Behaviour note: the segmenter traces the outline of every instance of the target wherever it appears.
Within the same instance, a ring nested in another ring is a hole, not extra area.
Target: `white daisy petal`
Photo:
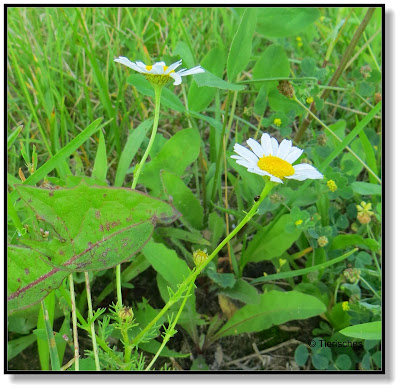
[[[183,76],[185,76],[192,75],[200,73],[204,73],[205,71],[201,66],[197,66],[193,68],[188,70],[180,71],[180,75]]]
[[[288,155],[291,150],[292,145],[292,141],[285,139],[283,139],[280,145],[276,156],[284,160],[286,160],[287,155]]]
[[[268,156],[272,154],[271,138],[268,133],[264,133],[261,138],[261,143],[264,153],[265,156]]]
[[[291,150],[285,159],[288,162],[292,164],[294,162],[300,157],[303,152],[303,150],[294,146],[292,146]]]
[[[142,69],[143,72],[148,72],[147,68],[146,70],[146,66],[143,62],[139,61],[136,61],[135,64],[141,69]]]
[[[261,176],[267,176],[272,177],[270,176],[272,175],[267,172],[257,168],[249,168],[248,170],[249,172],[257,174]]]
[[[282,183],[284,182],[280,179],[274,176],[271,176],[270,180],[273,182]]]
[[[173,72],[168,75],[175,80],[173,84],[174,85],[180,85],[182,83],[182,79],[180,75],[177,73]]]
[[[253,163],[243,159],[238,159],[237,158],[236,163],[247,168],[251,168],[255,165]]]
[[[321,179],[325,177],[313,166],[309,164],[304,163],[297,165],[293,166],[294,170],[295,170],[295,174],[291,176],[286,177],[292,179],[297,179],[296,176],[301,176],[306,178],[303,179]]]
[[[162,62],[157,62],[152,66],[162,66],[162,67],[166,66],[165,63],[166,62],[160,61]]]
[[[154,74],[160,75],[164,74],[164,65],[162,65],[162,62],[161,62],[154,64],[152,67],[151,73]]]
[[[141,70],[135,63],[131,62],[128,58],[119,56],[121,57],[117,57],[119,58],[114,59],[114,61],[122,64],[131,68],[136,71],[141,72],[142,72],[142,68]]]
[[[258,159],[256,155],[249,150],[243,146],[239,144],[235,144],[234,147],[234,151],[242,157],[247,160],[256,164],[258,163]]]
[[[258,158],[262,158],[264,154],[264,151],[260,144],[256,141],[253,139],[251,138],[247,140],[247,144],[251,147],[252,151],[256,154]]]
[[[182,64],[182,59],[170,65],[165,71],[166,74],[170,74],[169,73],[174,70]]]
[[[275,138],[271,137],[272,156],[276,156],[279,148],[279,146],[278,142]]]

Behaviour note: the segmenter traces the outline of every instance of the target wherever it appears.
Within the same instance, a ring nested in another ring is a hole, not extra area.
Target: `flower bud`
[[[129,323],[132,322],[134,315],[132,309],[132,308],[123,306],[118,312],[118,315],[121,320]]]
[[[193,260],[196,266],[196,267],[200,267],[208,258],[208,254],[204,251],[199,249],[194,252],[193,253]]]

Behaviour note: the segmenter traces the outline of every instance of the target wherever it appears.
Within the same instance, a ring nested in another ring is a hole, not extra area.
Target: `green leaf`
[[[7,151],[10,148],[18,136],[23,127],[22,125],[20,126],[19,126],[8,136],[7,141]]]
[[[299,366],[304,366],[306,363],[309,357],[309,353],[307,348],[306,345],[302,344],[301,344],[296,348],[294,356],[296,363]]]
[[[130,165],[134,158],[148,130],[152,124],[153,120],[151,119],[147,119],[138,126],[136,130],[132,131],[129,135],[121,155],[116,173],[114,184],[115,187],[120,187],[124,184],[124,180]]]
[[[211,237],[210,239],[212,247],[216,247],[225,231],[225,223],[222,217],[221,217],[215,212],[213,212],[209,214],[208,221],[208,230],[210,231]]]
[[[352,362],[350,357],[346,354],[340,354],[336,360],[335,363],[339,370],[350,370],[352,365]]]
[[[304,30],[319,17],[320,14],[318,8],[284,7],[286,8],[275,7],[273,8],[261,8],[257,9],[258,13],[257,28],[257,32],[267,37],[286,37],[294,35]]]
[[[241,301],[247,304],[255,304],[259,303],[260,299],[260,295],[258,292],[258,290],[247,282],[241,279],[238,279],[233,286],[234,287],[222,289],[219,293],[227,296],[234,299]]]
[[[188,93],[188,106],[191,112],[192,110],[198,112],[206,109],[213,99],[216,93],[215,87],[203,86],[198,86],[196,76],[195,74],[194,78],[195,82],[192,82]],[[219,47],[215,47],[209,51],[200,63],[203,68],[217,77],[221,78],[225,67],[226,57],[223,49]],[[201,84],[201,77],[199,81]]]
[[[8,361],[12,359],[36,341],[36,336],[33,332],[32,334],[8,341],[7,346],[7,359]]]
[[[211,73],[206,70],[204,73],[194,75],[194,79],[199,87],[207,86],[224,90],[230,90],[237,91],[242,90],[246,87],[243,85],[236,84],[229,82],[227,82],[218,77]]]
[[[284,78],[289,76],[290,68],[289,61],[287,57],[286,53],[282,46],[274,44],[267,47],[256,63],[253,70],[253,78],[256,79],[282,77]],[[267,93],[273,89],[277,89],[278,81],[274,81],[272,82],[267,82],[266,87]],[[260,82],[255,85],[259,88],[264,84]]]
[[[354,338],[374,340],[380,340],[381,338],[382,330],[381,325],[381,321],[376,321],[374,322],[359,324],[347,327],[339,331],[343,335]]]
[[[157,155],[149,162],[145,164],[141,175],[138,182],[152,190],[152,195],[159,197],[161,193],[162,189],[160,174],[160,170],[166,170],[179,176],[182,176],[188,166],[197,159],[200,149],[200,136],[198,130],[193,128],[189,128],[178,132],[168,140]]]
[[[292,223],[291,215],[286,214],[282,216],[274,226],[269,230],[263,229],[256,233],[253,239],[249,244],[247,249],[244,254],[244,262],[257,262],[274,258],[282,255],[285,251],[291,247],[294,242],[298,239],[301,233],[301,230],[297,229],[291,232],[287,232],[285,228],[287,224]]]
[[[354,246],[367,247],[371,250],[375,252],[379,250],[379,243],[373,239],[369,238],[363,238],[362,236],[355,234],[349,234],[345,235],[339,235],[334,238],[332,242],[331,248],[332,250],[339,249],[343,249],[349,246]]]
[[[240,24],[233,38],[231,46],[229,51],[227,65],[227,70],[228,78],[231,82],[235,80],[238,74],[244,70],[250,59],[252,52],[253,35],[256,27],[258,9],[252,8],[247,8],[244,13],[241,19]]]
[[[95,160],[92,173],[92,177],[93,177],[105,183],[106,183],[107,167],[107,157],[105,141],[104,136],[102,131],[100,129],[99,134],[99,142]]]
[[[274,291],[270,291],[261,295],[259,304],[249,304],[238,310],[217,333],[215,337],[217,339],[225,336],[251,332],[261,331],[270,328],[271,326],[285,323],[291,320],[301,320],[324,313],[326,309],[324,304],[315,297],[306,295],[295,291],[286,292]]]
[[[382,194],[382,189],[381,185],[365,182],[359,181],[355,181],[351,183],[351,186],[354,192],[359,194],[362,195],[377,195],[381,196]]]
[[[92,187],[82,184],[74,188],[51,190],[21,185],[17,187],[18,193],[26,204],[37,216],[38,222],[29,226],[29,234],[19,240],[24,246],[9,245],[8,250],[8,303],[9,313],[32,305],[40,301],[52,290],[58,287],[67,275],[75,271],[96,271],[109,268],[126,261],[145,245],[151,236],[156,223],[169,223],[175,220],[179,214],[172,206],[158,199],[152,198],[138,191],[127,189],[100,187]],[[44,239],[39,231],[40,228],[49,232],[48,238]]]
[[[214,264],[210,265],[207,269],[207,276],[212,280],[218,285],[223,288],[232,288],[235,284],[236,280],[234,274],[230,273],[220,273],[216,272],[215,266]]]
[[[161,173],[162,182],[166,190],[166,193],[172,197],[173,204],[182,215],[183,220],[187,222],[192,227],[201,230],[203,225],[203,217],[204,211],[198,199],[179,177],[174,174],[164,170]]]

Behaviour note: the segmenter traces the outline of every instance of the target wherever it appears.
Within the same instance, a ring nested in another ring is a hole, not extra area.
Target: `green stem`
[[[72,322],[73,324],[73,335],[74,351],[75,371],[79,371],[79,345],[78,340],[77,323],[76,306],[75,299],[74,286],[73,275],[72,272],[69,276],[70,297],[71,301]]]
[[[339,137],[324,123],[310,110],[298,100],[296,96],[292,99],[301,106],[308,114],[310,116],[313,118],[321,125],[333,136],[340,142],[342,143],[344,141]],[[375,178],[380,184],[382,183],[380,178],[373,171],[360,157],[347,146],[344,148],[349,152],[367,169]]]
[[[154,116],[153,127],[149,143],[141,160],[139,164],[135,167],[133,183],[132,184],[131,189],[135,189],[139,179],[144,163],[145,163],[155,139],[157,131],[159,119],[160,111],[160,106],[162,87],[163,86],[153,85],[155,93],[155,111]],[[121,265],[116,265],[116,280],[117,298],[118,304],[121,308],[123,305],[122,298],[121,275]]]
[[[216,248],[209,256],[206,261],[187,277],[180,285],[177,291],[170,299],[163,308],[156,316],[134,339],[132,343],[134,344],[138,344],[144,336],[164,314],[180,297],[201,272],[213,259],[219,252],[243,227],[256,213],[260,205],[273,187],[277,185],[276,183],[270,181],[266,181],[265,186],[261,194],[259,200],[255,202],[250,210],[237,226]]]
[[[149,143],[141,160],[139,164],[135,170],[133,183],[132,184],[131,189],[135,189],[142,169],[144,164],[145,163],[150,151],[155,139],[155,134],[156,136],[158,126],[160,111],[160,102],[161,98],[162,86],[154,85],[155,97],[155,111],[154,116],[153,127]]]
[[[96,335],[95,330],[94,321],[92,321],[90,326],[91,328],[91,333],[93,348],[95,363],[97,371],[101,371],[100,366],[98,354],[98,350],[96,340]],[[88,311],[88,316],[90,322],[93,318],[93,313],[90,287],[89,276],[88,272],[85,272],[85,279],[87,295]]]
[[[318,271],[333,265],[345,259],[351,255],[359,249],[357,247],[349,252],[331,260],[327,262],[317,265],[297,270],[268,275],[266,276],[255,279],[250,283],[254,284],[278,279],[284,279],[302,275],[312,272]]]
[[[225,110],[223,125],[221,132],[221,134],[218,153],[216,163],[216,172],[211,194],[210,203],[215,200],[214,199],[216,194],[217,188],[217,182],[219,182],[218,178],[219,176],[220,165],[223,152],[223,139],[225,134],[225,130],[227,126],[228,118],[228,113],[230,101],[232,93],[231,91],[228,91]]]
[[[157,352],[154,356],[152,360],[145,370],[146,371],[150,370],[150,369],[153,365],[162,351],[166,344],[169,340],[175,333],[174,329],[176,326],[180,316],[186,303],[188,298],[191,294],[191,292],[193,288],[195,280],[193,282],[188,289],[185,297],[176,316],[174,321],[171,326],[169,326],[167,330],[163,339],[163,341],[159,348]]]
[[[61,369],[60,363],[57,350],[55,339],[51,324],[49,319],[49,315],[46,307],[44,299],[41,302],[44,319],[47,338],[49,347],[50,357],[52,369],[54,371],[60,371]]]
[[[359,276],[361,281],[365,283],[366,285],[373,293],[378,299],[381,299],[381,297],[373,288],[362,276]]]

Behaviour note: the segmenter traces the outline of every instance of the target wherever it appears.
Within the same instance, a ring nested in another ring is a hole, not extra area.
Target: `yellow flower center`
[[[286,161],[278,157],[273,156],[264,156],[260,158],[257,164],[260,169],[267,172],[276,177],[281,179],[285,177],[293,175],[295,171],[292,165]]]
[[[275,119],[274,120],[274,124],[279,127],[282,125],[282,120],[278,118],[277,118]]]
[[[296,225],[300,225],[304,222],[302,221],[304,220],[300,219],[296,221],[295,224]]]
[[[153,66],[151,65],[147,65],[146,68],[147,71],[151,71]],[[163,66],[164,73],[168,68],[168,66]],[[169,74],[173,72],[175,71],[173,70],[168,73]]]
[[[329,180],[327,183],[328,190],[329,189],[331,192],[335,192],[338,188],[334,180]]]

